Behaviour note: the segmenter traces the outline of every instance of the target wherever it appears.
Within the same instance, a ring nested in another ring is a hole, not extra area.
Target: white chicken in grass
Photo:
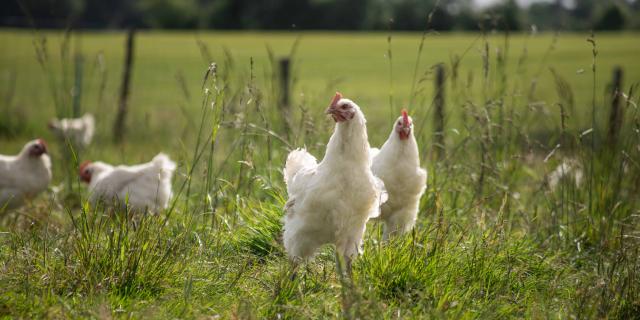
[[[85,149],[90,144],[94,134],[95,128],[95,120],[92,114],[86,114],[80,118],[60,119],[52,119],[49,123],[49,129],[64,143],[68,142],[75,148]]]
[[[386,239],[393,234],[400,234],[411,230],[415,224],[419,207],[420,200],[426,189],[427,171],[420,167],[419,151],[413,131],[412,119],[404,109],[401,116],[396,121],[389,137],[380,150],[373,148],[371,150],[373,175],[383,180],[389,198],[381,207],[380,219],[384,221],[384,238]]]
[[[582,184],[584,174],[582,166],[577,160],[573,159],[566,159],[561,163],[546,177],[548,185],[551,190],[555,190],[560,184],[562,180],[566,179],[574,185],[579,188]]]
[[[51,162],[45,141],[41,139],[37,139],[29,142],[25,145],[19,154],[15,156],[10,156],[0,155],[0,212],[6,209],[14,208],[22,205],[25,199],[34,197],[43,191],[47,189],[52,177],[51,166]]]
[[[123,206],[126,202],[133,211],[143,211],[148,210],[156,212],[167,207],[172,191],[171,181],[176,165],[167,155],[160,153],[154,157],[151,162],[130,166],[113,166],[103,162],[85,162],[80,167],[80,176],[83,181],[89,184],[90,202],[94,204],[99,201],[103,201],[107,205],[117,204]]]
[[[351,268],[351,259],[359,252],[366,224],[369,218],[377,216],[383,187],[381,181],[372,174],[370,167],[369,147],[365,118],[359,107],[349,99],[343,99],[340,93],[336,94],[326,113],[331,114],[336,123],[334,132],[329,140],[324,157],[318,164],[316,158],[303,149],[294,150],[288,155],[284,171],[284,177],[289,198],[285,206],[284,229],[283,239],[285,248],[289,256],[295,259],[306,259],[312,257],[317,249],[324,244],[334,244],[338,253],[344,258],[348,273]]]

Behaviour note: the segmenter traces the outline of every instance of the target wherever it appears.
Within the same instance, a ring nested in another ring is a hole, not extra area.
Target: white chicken
[[[89,184],[90,202],[94,204],[102,200],[107,205],[117,204],[123,206],[127,203],[132,210],[137,211],[149,210],[155,213],[167,207],[172,191],[171,181],[176,165],[167,155],[160,153],[147,163],[130,166],[121,165],[115,167],[103,162],[85,162],[80,167],[80,174],[81,180]]]
[[[336,123],[334,131],[326,148],[325,156],[319,164],[316,159],[304,149],[293,150],[288,156],[284,170],[284,177],[289,198],[285,206],[284,229],[283,239],[285,248],[289,256],[294,259],[306,259],[312,257],[317,249],[324,244],[334,244],[338,254],[343,256],[348,273],[351,269],[351,259],[360,252],[362,239],[368,219],[379,215],[379,204],[382,191],[381,182],[373,176],[370,168],[369,147],[365,118],[359,107],[351,100],[342,98],[340,92],[336,94],[326,113],[331,115]]]
[[[555,190],[560,184],[563,179],[567,179],[577,187],[579,187],[582,185],[583,177],[583,169],[581,164],[577,160],[573,159],[566,159],[556,167],[552,172],[548,174],[547,178],[547,182],[550,190]]]
[[[95,120],[92,114],[86,114],[80,118],[60,119],[52,119],[49,123],[50,130],[62,141],[66,143],[68,141],[75,149],[84,149],[90,144],[94,134],[95,128]]]
[[[404,109],[401,116],[396,121],[389,137],[380,150],[373,148],[371,150],[373,175],[383,180],[389,198],[381,207],[380,219],[384,221],[384,238],[386,239],[393,234],[401,234],[409,231],[414,227],[418,212],[420,199],[425,191],[427,176],[426,170],[420,167],[419,150],[413,131],[413,124],[412,119]]]
[[[10,156],[0,155],[0,212],[7,209],[15,208],[23,204],[25,199],[34,197],[43,191],[47,189],[52,177],[51,166],[51,162],[45,141],[41,139],[37,139],[29,142],[25,145],[19,154],[15,156]]]

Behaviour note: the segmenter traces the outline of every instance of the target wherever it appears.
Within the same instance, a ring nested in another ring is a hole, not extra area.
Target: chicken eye
[[[399,121],[398,120],[397,125],[401,125],[401,122]]]

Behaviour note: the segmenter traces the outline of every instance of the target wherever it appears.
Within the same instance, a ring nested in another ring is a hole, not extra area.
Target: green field
[[[512,35],[506,44],[504,34],[491,34],[484,38],[475,34],[427,35],[417,73],[417,79],[429,78],[415,86],[424,95],[409,106],[418,49],[422,35],[418,33],[396,33],[391,36],[391,74],[387,54],[389,47],[386,33],[174,33],[140,32],[137,38],[131,99],[133,126],[152,121],[151,132],[165,128],[167,118],[180,129],[186,122],[183,117],[174,118],[179,105],[185,105],[184,96],[176,79],[177,74],[182,74],[193,98],[199,97],[202,78],[208,64],[201,54],[197,40],[208,46],[212,59],[223,68],[232,68],[233,77],[247,79],[250,72],[250,59],[254,58],[254,74],[260,87],[266,88],[270,80],[271,65],[268,50],[277,58],[290,54],[295,42],[299,40],[294,58],[295,81],[292,96],[294,103],[303,105],[318,115],[333,92],[339,90],[352,97],[370,114],[369,118],[377,127],[386,125],[391,95],[395,108],[426,109],[432,100],[433,77],[427,73],[434,64],[444,63],[450,68],[452,56],[460,56],[459,81],[464,85],[471,76],[474,89],[469,92],[470,99],[480,99],[483,91],[483,69],[482,58],[485,42],[489,45],[489,69],[496,71],[498,52],[507,52],[505,60],[507,80],[515,84],[515,94],[527,95],[533,78],[538,78],[533,101],[546,103],[545,112],[554,113],[555,92],[553,78],[548,68],[553,68],[567,80],[574,90],[576,104],[582,110],[591,105],[592,79],[590,73],[592,58],[590,45],[586,40],[588,34],[566,34]],[[15,96],[11,107],[18,109],[33,125],[26,136],[46,135],[46,127],[38,126],[36,120],[46,121],[56,113],[47,78],[37,60],[33,32],[1,31],[0,43],[4,49],[0,53],[0,87],[10,89],[9,82],[15,82]],[[102,110],[108,120],[97,123],[105,134],[109,134],[111,118],[116,107],[124,57],[124,34],[112,32],[75,34],[69,42],[69,55],[73,56],[77,48],[85,56],[82,110],[98,113]],[[605,97],[604,87],[610,82],[612,66],[624,67],[626,84],[640,82],[640,62],[636,58],[640,48],[636,33],[597,35],[598,55],[597,98],[600,104]],[[50,66],[58,82],[62,82],[61,72],[64,65],[69,83],[73,81],[73,61],[61,62],[60,54],[63,41],[62,33],[44,33],[50,57]],[[104,101],[98,100],[101,73],[95,64],[100,51],[104,54],[106,85]],[[488,83],[498,81],[497,72],[490,72]],[[199,103],[186,104],[190,110],[198,110]],[[229,53],[233,66],[228,66],[224,51]],[[372,137],[381,143],[386,136],[386,129],[384,135]],[[454,113],[460,106],[451,105]]]
[[[114,145],[111,137],[123,67],[125,34],[120,32],[74,32],[67,41],[62,32],[36,32],[0,29],[0,154],[15,154],[27,140],[42,136],[51,144],[55,187],[18,211],[0,213],[0,317],[15,318],[293,318],[633,318],[640,314],[640,169],[638,89],[621,103],[626,113],[617,147],[605,144],[611,95],[609,87],[614,66],[624,69],[624,92],[640,81],[640,44],[637,33],[596,34],[596,64],[588,34],[427,34],[420,52],[421,33],[317,33],[163,32],[141,31],[137,34],[126,141]],[[313,260],[294,272],[280,242],[282,207],[287,197],[280,171],[289,148],[305,145],[320,159],[334,123],[322,114],[337,89],[360,105],[367,117],[371,145],[383,144],[400,109],[407,106],[415,120],[423,164],[429,171],[428,190],[422,200],[418,224],[414,233],[383,243],[377,222],[369,222],[364,255],[355,260],[353,280],[337,276],[332,248],[327,247]],[[83,205],[86,192],[72,173],[82,159],[131,164],[148,160],[161,150],[177,161],[175,209],[133,223]],[[57,115],[70,115],[75,53],[83,55],[81,111],[96,114],[98,130],[94,143],[76,159],[64,160],[68,150],[47,131],[46,121]],[[443,62],[446,72],[446,156],[438,161],[433,152],[433,66]],[[277,59],[292,53],[292,110],[288,127],[278,102]],[[544,179],[563,159],[575,159],[586,176],[581,186],[567,179],[551,190]],[[196,161],[194,155],[220,125],[214,150]],[[218,99],[217,113],[202,107],[205,86],[213,92],[207,99]],[[203,81],[209,62],[217,62],[217,78]],[[39,64],[36,49],[41,48],[45,38],[47,57]]]

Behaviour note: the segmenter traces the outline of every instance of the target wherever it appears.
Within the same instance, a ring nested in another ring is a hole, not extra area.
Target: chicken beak
[[[339,109],[335,106],[330,106],[325,110],[325,114],[331,115],[332,119],[336,122],[339,122],[345,118],[341,115],[341,114]]]
[[[89,184],[91,181],[91,177],[86,175],[81,175],[80,178],[82,182]]]
[[[408,138],[411,132],[411,123],[406,109],[402,109],[401,113],[402,119],[402,125],[401,129],[402,135],[406,138]]]

